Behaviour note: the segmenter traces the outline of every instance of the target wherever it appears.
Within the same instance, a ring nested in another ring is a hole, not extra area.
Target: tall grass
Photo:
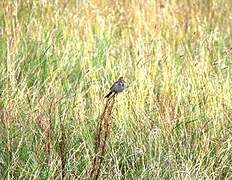
[[[46,1],[5,0],[0,2],[0,175],[2,179],[18,179],[22,178],[41,179],[52,179],[63,177],[70,179],[79,179],[86,178],[86,171],[91,163],[94,152],[94,139],[97,120],[104,108],[105,102],[104,97],[113,82],[120,76],[124,76],[129,88],[117,96],[112,116],[112,130],[101,167],[100,178],[112,179],[230,179],[232,175],[232,129],[231,125],[232,113],[231,84],[232,34],[232,0],[160,1],[114,1]]]

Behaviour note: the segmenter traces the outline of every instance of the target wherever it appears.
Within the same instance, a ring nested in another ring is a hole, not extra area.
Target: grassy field
[[[97,0],[88,1],[46,0],[31,1],[17,0],[2,0],[0,4],[0,179],[87,179],[87,171],[90,166],[94,152],[95,131],[98,118],[103,111],[105,104],[104,97],[114,81],[123,76],[128,86],[127,90],[117,96],[112,112],[112,127],[100,171],[100,179],[232,179],[232,36],[232,0],[226,0],[166,0],[117,1]]]

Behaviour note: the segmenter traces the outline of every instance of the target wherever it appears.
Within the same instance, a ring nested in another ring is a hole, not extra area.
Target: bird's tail
[[[113,92],[111,90],[105,97],[105,98],[109,98],[110,96]]]

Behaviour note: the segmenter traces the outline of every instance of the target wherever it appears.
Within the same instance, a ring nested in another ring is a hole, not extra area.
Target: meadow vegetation
[[[111,1],[103,0],[81,1],[70,0],[37,0],[2,0],[0,4],[0,179],[58,179],[63,176],[67,179],[82,179],[87,177],[86,172],[93,158],[95,133],[97,121],[105,106],[105,96],[114,81],[123,76],[128,86],[127,90],[117,96],[112,111],[111,132],[101,167],[100,175],[101,179],[232,179],[232,173],[232,72],[232,0],[226,0],[140,0]]]

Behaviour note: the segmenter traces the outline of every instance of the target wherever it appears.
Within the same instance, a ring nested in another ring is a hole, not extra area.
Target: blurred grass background
[[[89,1],[47,0],[30,1],[16,0],[2,0],[0,4],[0,174],[2,179],[18,179],[22,178],[41,179],[55,179],[61,176],[61,167],[59,145],[61,137],[60,124],[63,123],[65,132],[65,170],[67,179],[83,179],[92,157],[94,144],[94,133],[97,119],[103,109],[105,95],[114,81],[120,76],[124,76],[129,88],[118,96],[113,112],[113,127],[108,148],[101,171],[101,178],[114,179],[232,179],[232,101],[231,97],[232,19],[232,0],[191,0],[176,1],[164,0],[118,1],[96,0]]]

